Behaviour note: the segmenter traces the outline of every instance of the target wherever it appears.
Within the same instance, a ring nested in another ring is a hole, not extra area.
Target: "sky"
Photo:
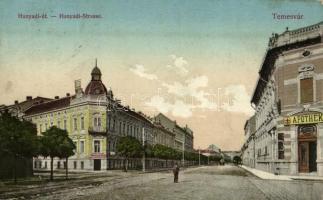
[[[74,80],[81,79],[83,89],[89,83],[91,71],[97,57],[104,84],[112,90],[116,98],[121,99],[124,105],[128,105],[151,116],[162,112],[183,126],[187,124],[194,132],[194,148],[204,148],[213,143],[224,150],[239,150],[244,140],[244,123],[253,113],[250,102],[257,79],[260,66],[266,50],[269,38],[272,33],[282,33],[286,28],[293,29],[317,23],[323,20],[323,3],[319,0],[243,0],[204,0],[196,1],[174,0],[153,1],[145,0],[111,0],[73,1],[27,0],[23,1],[11,0],[2,0],[0,4],[0,104],[11,104],[16,100],[23,101],[28,95],[49,97],[64,96],[67,92],[74,93]],[[95,19],[60,19],[59,15],[83,14],[83,13],[102,16]],[[301,20],[274,20],[273,13],[288,15],[304,15]],[[20,19],[17,14],[47,14],[47,19]]]

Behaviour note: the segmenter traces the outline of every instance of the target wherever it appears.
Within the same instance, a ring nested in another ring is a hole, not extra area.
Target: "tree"
[[[43,135],[40,140],[41,142],[40,150],[40,154],[45,157],[49,156],[51,160],[50,163],[51,172],[50,173],[50,180],[53,180],[53,161],[54,157],[67,158],[72,155],[74,155],[73,149],[74,151],[75,147],[75,146],[68,136],[68,134],[66,130],[64,130],[60,129],[55,126],[54,126],[49,129],[43,133]],[[68,167],[66,162],[66,168]]]
[[[68,179],[68,157],[73,156],[75,154],[74,151],[76,148],[75,144],[74,143],[69,137],[65,137],[64,141],[60,144],[58,148],[59,148],[59,156],[60,158],[64,158],[66,159],[66,163],[65,167],[66,171],[66,179]],[[65,130],[66,134],[68,133]]]
[[[0,155],[6,155],[14,158],[13,171],[14,181],[16,184],[17,180],[17,160],[22,158],[23,159],[30,159],[37,154],[37,130],[35,125],[28,121],[23,120],[21,121],[16,117],[13,116],[7,111],[0,113]]]
[[[234,156],[233,159],[233,161],[236,165],[241,164],[242,160],[240,156]]]
[[[124,158],[124,169],[127,173],[128,165],[128,159],[131,158],[137,158],[142,156],[143,152],[143,148],[141,143],[135,138],[130,136],[126,136],[121,138],[120,139],[118,142],[116,147],[117,149],[118,154]]]

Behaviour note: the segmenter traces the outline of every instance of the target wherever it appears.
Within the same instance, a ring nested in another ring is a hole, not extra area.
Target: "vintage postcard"
[[[211,199],[235,200],[288,199],[323,199],[323,0],[165,0],[161,1],[137,0],[54,0],[1,0],[0,5],[0,199]]]

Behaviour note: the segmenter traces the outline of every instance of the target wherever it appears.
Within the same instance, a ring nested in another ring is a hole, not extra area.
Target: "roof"
[[[272,73],[274,69],[274,67],[275,61],[282,52],[290,50],[304,47],[319,43],[321,43],[321,36],[317,36],[319,37],[312,38],[305,40],[293,43],[292,43],[282,46],[277,47],[267,50],[264,60],[261,66],[261,68],[259,72],[259,76],[255,90],[254,90],[251,102],[257,105],[258,104],[261,97],[263,91],[267,84]]]
[[[31,98],[30,100],[26,100],[19,103],[6,106],[5,105],[1,106],[0,105],[0,109],[8,109],[15,108],[23,112],[31,107],[36,104],[47,102],[52,100],[52,99],[38,96],[32,99],[32,97],[31,96],[27,96]]]
[[[65,97],[60,99],[56,99],[51,101],[39,104],[37,104],[26,110],[25,113],[27,115],[31,115],[36,114],[53,110],[67,107],[70,105],[70,101],[72,97],[70,95],[69,97]]]
[[[103,84],[101,80],[91,80],[87,86],[85,90],[85,94],[88,95],[107,95],[108,92],[104,84]]]
[[[170,134],[175,135],[175,133],[171,131],[164,127],[161,123],[157,122],[154,122],[153,124],[155,128],[168,132]]]

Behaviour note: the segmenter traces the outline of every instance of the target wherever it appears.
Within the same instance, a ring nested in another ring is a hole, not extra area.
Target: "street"
[[[258,178],[238,167],[228,165],[226,166],[206,166],[195,168],[191,168],[180,171],[179,183],[173,183],[173,176],[170,171],[143,174],[138,172],[131,172],[125,173],[120,171],[93,173],[85,174],[77,179],[77,174],[69,181],[50,182],[40,185],[17,186],[9,189],[7,188],[1,190],[0,199],[82,199],[86,200],[91,199],[131,199],[135,200],[148,199],[223,199],[255,199],[259,200],[264,199],[323,199],[323,181],[288,181],[262,180]]]

